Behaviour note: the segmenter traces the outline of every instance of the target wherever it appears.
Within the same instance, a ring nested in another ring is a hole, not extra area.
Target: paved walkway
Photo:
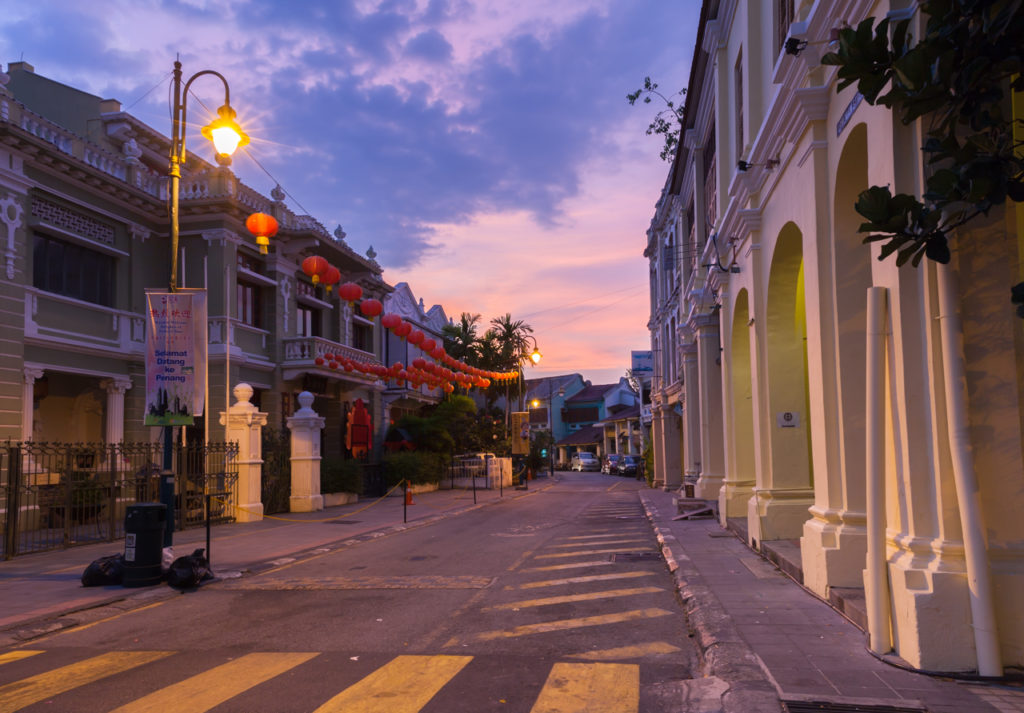
[[[880,661],[867,651],[865,634],[828,605],[804,589],[712,519],[676,521],[675,495],[657,490],[641,490],[641,497],[677,581],[695,638],[702,651],[706,674],[719,676],[731,682],[733,691],[725,696],[726,710],[748,713],[764,710],[763,682],[767,681],[794,711],[831,710],[928,711],[932,713],[1024,713],[1024,687],[971,684],[909,672]]]

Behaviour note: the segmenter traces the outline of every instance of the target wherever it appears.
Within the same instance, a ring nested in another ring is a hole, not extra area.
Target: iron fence
[[[159,478],[162,460],[162,444],[148,442],[108,444],[98,443],[18,442],[0,442],[0,528],[3,532],[0,554],[6,559],[18,555],[117,539],[123,536],[126,508],[134,503],[159,501]],[[176,522],[179,528],[196,526],[204,522],[203,500],[207,493],[220,499],[219,511],[210,514],[219,522],[232,519],[235,484],[237,477],[237,443],[177,446],[174,453]]]

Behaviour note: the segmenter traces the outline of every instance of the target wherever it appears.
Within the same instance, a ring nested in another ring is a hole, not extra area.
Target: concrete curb
[[[723,713],[780,713],[783,709],[776,688],[764,674],[759,658],[744,640],[713,592],[705,583],[697,569],[693,566],[676,537],[660,526],[657,507],[640,493],[641,503],[660,544],[666,563],[673,574],[688,622],[689,629],[698,649],[701,671],[704,676],[718,678],[729,684],[721,699]]]
[[[14,623],[0,630],[0,647],[21,644],[52,634],[100,621],[126,612],[199,590],[180,591],[162,583],[133,591],[124,589],[107,599],[91,603],[86,606]],[[219,582],[257,575],[303,559],[354,546],[367,541],[430,525],[446,518],[469,512],[490,505],[538,493],[558,483],[557,477],[549,483],[535,489],[497,499],[440,512],[412,522],[385,526],[308,549],[302,549],[284,557],[255,563],[240,571],[229,571],[216,574],[214,579],[202,585],[202,588],[215,587]]]

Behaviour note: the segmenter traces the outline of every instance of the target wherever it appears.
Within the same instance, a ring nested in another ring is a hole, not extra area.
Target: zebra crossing
[[[134,674],[129,683],[122,679],[115,690],[129,685],[138,696],[122,704],[102,709],[117,713],[204,713],[258,687],[266,686],[264,697],[271,696],[276,687],[287,686],[287,674],[300,667],[314,665],[322,654],[311,652],[258,652],[246,654],[156,690],[147,691],[147,682],[164,678],[158,667],[172,663],[175,657],[190,656],[187,652],[161,651],[121,651],[104,653],[0,685],[0,713],[14,713],[25,709],[75,711],[74,693],[91,684],[90,699],[106,695],[102,684],[122,674]],[[399,655],[336,693],[325,689],[307,710],[316,713],[420,713],[444,687],[460,688],[460,676],[466,676],[475,657],[460,655]],[[555,662],[550,668],[529,713],[637,713],[639,697],[639,668],[638,664]],[[48,651],[32,650],[0,658],[0,681],[4,680],[2,665],[38,655],[45,660]],[[480,684],[470,674],[461,685],[468,689]],[[323,674],[317,677],[326,682],[332,676]],[[285,710],[275,706],[264,710]]]

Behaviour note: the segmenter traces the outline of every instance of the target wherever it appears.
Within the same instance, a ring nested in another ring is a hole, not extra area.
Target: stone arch
[[[756,479],[756,465],[751,347],[751,321],[748,290],[740,289],[734,301],[730,334],[730,351],[728,363],[730,405],[732,416],[731,431],[727,440],[731,453],[731,472],[726,474],[726,481],[720,499],[720,513],[723,518],[739,516],[745,513],[748,500]]]

